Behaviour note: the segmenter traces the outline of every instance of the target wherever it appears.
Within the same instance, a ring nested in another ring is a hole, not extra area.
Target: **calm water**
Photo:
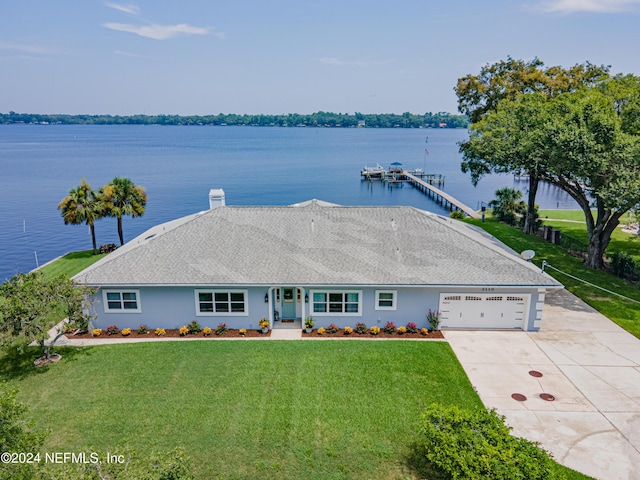
[[[208,208],[209,188],[224,188],[228,205],[286,205],[314,198],[345,205],[409,205],[439,213],[449,213],[409,185],[399,187],[361,181],[359,173],[363,166],[387,165],[397,160],[407,168],[425,168],[426,172],[446,174],[445,190],[473,208],[492,199],[495,189],[505,186],[526,187],[526,182],[517,182],[510,176],[488,176],[474,189],[467,174],[461,173],[457,142],[467,138],[466,130],[339,129],[241,127],[116,126],[65,126],[1,125],[0,130],[0,280],[36,267],[36,259],[41,264],[67,252],[92,248],[87,226],[65,225],[56,207],[62,198],[85,177],[96,190],[116,176],[124,176],[145,187],[150,197],[144,217],[124,220],[125,242],[153,225]],[[543,185],[537,195],[541,208],[576,208],[574,203],[565,193]],[[103,219],[96,223],[97,244],[118,243],[115,219]]]

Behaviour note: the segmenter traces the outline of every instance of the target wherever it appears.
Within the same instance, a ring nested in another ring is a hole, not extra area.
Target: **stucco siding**
[[[94,307],[97,317],[93,322],[94,327],[103,329],[110,325],[117,325],[120,329],[128,327],[136,330],[140,324],[146,324],[151,330],[156,328],[175,329],[196,319],[202,327],[208,326],[214,328],[221,323],[226,323],[228,328],[242,328],[257,329],[259,319],[263,317],[269,318],[269,308],[278,309],[276,302],[265,303],[265,295],[268,289],[264,287],[201,287],[160,287],[104,288],[94,297]],[[429,327],[426,316],[428,309],[439,310],[440,293],[465,293],[526,294],[528,299],[526,319],[523,329],[534,331],[539,329],[545,292],[537,289],[516,288],[492,289],[456,287],[382,287],[348,288],[306,287],[297,308],[300,314],[304,305],[305,317],[313,316],[316,328],[327,327],[332,323],[341,328],[348,326],[355,327],[358,322],[366,323],[367,327],[378,326],[382,328],[390,320],[398,327],[413,321],[420,328]],[[243,292],[245,300],[244,311],[231,314],[197,313],[198,292],[222,292],[226,291]],[[346,314],[314,313],[314,292],[340,293],[338,292],[358,292],[358,312]],[[131,292],[136,294],[137,307],[130,312],[108,308],[106,292]],[[379,293],[385,293],[390,301],[382,308]],[[309,303],[304,303],[304,293],[309,294]]]

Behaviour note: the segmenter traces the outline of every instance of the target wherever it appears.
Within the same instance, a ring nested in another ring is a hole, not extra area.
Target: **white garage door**
[[[530,295],[520,294],[466,294],[458,293],[448,294],[440,294],[441,327],[464,328],[525,329],[529,305]]]

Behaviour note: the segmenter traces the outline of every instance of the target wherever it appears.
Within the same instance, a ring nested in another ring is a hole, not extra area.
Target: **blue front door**
[[[282,288],[282,310],[281,319],[295,319],[296,315],[296,289],[292,288]]]

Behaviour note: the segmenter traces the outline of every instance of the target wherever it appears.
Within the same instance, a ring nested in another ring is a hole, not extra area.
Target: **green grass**
[[[558,210],[552,209],[550,210],[538,210],[539,216],[544,221],[545,225],[547,223],[546,218],[551,219],[568,220],[585,223],[584,212],[581,210]]]
[[[22,399],[31,405],[30,417],[37,419],[37,427],[52,429],[43,451],[81,451],[93,448],[103,452],[127,444],[139,453],[183,447],[193,461],[195,478],[360,479],[370,478],[418,479],[413,447],[418,438],[422,411],[432,402],[474,409],[482,405],[449,345],[443,342],[377,341],[195,341],[147,343],[60,349],[64,359],[53,366],[38,370],[30,364],[31,356],[14,353],[0,357],[0,378],[20,384]],[[557,466],[577,480],[589,478]]]
[[[553,267],[606,289],[636,300],[640,302],[640,290],[637,286],[603,271],[596,270],[583,266],[581,259],[571,256],[562,248],[545,241],[538,237],[525,235],[517,228],[505,225],[489,217],[484,224],[479,220],[465,220],[486,230],[507,245],[518,252],[528,249],[534,250],[536,255],[532,262],[540,267],[544,259]],[[640,305],[580,282],[550,268],[545,271],[565,285],[568,290],[595,308],[627,331],[640,338]],[[558,228],[564,231],[565,225],[572,229],[575,224],[558,222]]]
[[[52,429],[45,451],[75,451],[92,447],[103,451],[127,443],[140,452],[182,446],[194,460],[197,478],[299,478],[303,471],[305,478],[411,478],[412,474],[407,462],[411,445],[417,438],[421,412],[432,402],[478,408],[482,405],[449,346],[443,342],[273,341],[196,341],[106,346],[71,350],[59,363],[41,373],[23,364],[0,368],[1,376],[20,378],[21,396],[31,404],[31,413],[40,426]]]
[[[584,217],[582,210],[541,210],[540,216],[544,221],[544,225],[549,225],[567,235],[587,243],[588,239]],[[633,257],[637,264],[640,265],[640,235],[627,233],[623,232],[619,226],[612,234],[610,243],[606,251],[609,255],[615,252],[624,252]],[[580,223],[555,221],[550,219],[568,219],[582,222]],[[621,225],[626,224],[626,216],[625,221]]]
[[[40,270],[46,277],[51,278],[60,275],[71,277],[107,255],[108,254],[103,254],[93,255],[92,250],[85,250],[87,251],[73,252],[68,254],[42,267]]]

